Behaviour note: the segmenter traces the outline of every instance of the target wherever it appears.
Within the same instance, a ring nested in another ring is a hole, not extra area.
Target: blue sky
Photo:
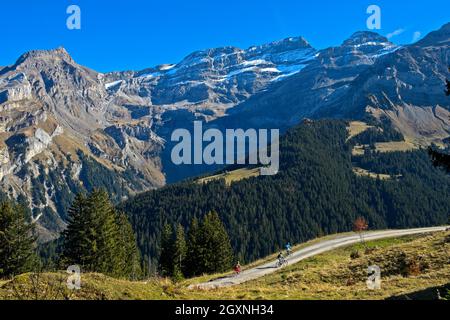
[[[446,0],[369,0],[318,1],[314,0],[229,0],[225,1],[203,0],[128,0],[124,1],[108,0],[1,0],[0,27],[2,38],[0,49],[0,66],[10,65],[24,52],[34,49],[47,49],[64,46],[78,63],[103,72],[117,70],[138,70],[164,63],[175,63],[193,51],[213,47],[231,45],[243,48],[292,36],[302,35],[317,49],[338,45],[355,31],[366,30],[367,7],[373,3],[381,7],[382,29],[377,32],[385,35],[392,34],[391,41],[402,44],[411,43],[415,32],[419,32],[422,36],[450,21],[450,1]],[[71,30],[66,29],[66,9],[71,3],[81,7],[82,30]]]

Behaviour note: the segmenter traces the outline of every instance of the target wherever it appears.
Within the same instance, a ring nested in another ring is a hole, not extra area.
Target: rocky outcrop
[[[4,176],[10,174],[12,170],[11,165],[11,161],[9,153],[7,147],[0,147],[0,181],[2,181]]]
[[[28,83],[27,85],[15,86],[11,88],[9,88],[0,93],[0,103],[12,103],[24,100],[30,99],[31,97],[31,87]]]
[[[32,98],[32,89],[30,84],[27,79],[26,75],[22,73],[13,76],[5,79],[0,83],[0,88],[3,87],[0,91],[0,105],[5,104],[2,108],[5,109],[11,104],[17,102],[24,101],[28,100]]]
[[[52,141],[52,137],[42,129],[38,128],[32,137],[27,138],[25,142],[27,145],[25,152],[23,155],[24,163],[28,163],[33,157],[45,150],[49,146]]]
[[[54,132],[50,135],[45,131],[39,128],[35,131],[33,136],[29,137],[25,140],[26,146],[27,144],[25,151],[23,155],[23,160],[25,164],[31,161],[34,157],[42,152],[47,149],[52,142],[53,138],[63,133],[63,128],[58,125]]]

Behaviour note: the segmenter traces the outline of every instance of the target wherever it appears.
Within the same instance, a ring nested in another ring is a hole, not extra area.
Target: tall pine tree
[[[79,193],[75,198],[71,206],[68,211],[68,225],[63,234],[64,242],[64,257],[62,262],[64,265],[79,264],[88,270],[94,269],[94,262],[97,252],[96,233],[90,212],[87,209],[87,199],[84,194]]]
[[[219,215],[214,210],[205,216],[200,231],[200,241],[203,253],[199,258],[200,264],[204,273],[214,273],[227,271],[232,267],[233,259],[233,253],[230,240],[224,225],[220,219]]]
[[[172,277],[178,280],[184,278],[183,272],[184,268],[187,251],[186,241],[184,229],[182,225],[178,224],[175,234],[175,241],[173,247],[173,268]]]
[[[120,277],[125,277],[132,278],[139,275],[139,253],[137,249],[135,236],[128,220],[122,213],[118,213],[110,202],[108,194],[102,190],[95,190],[87,197],[79,194],[75,199],[69,211],[69,221],[67,229],[64,233],[64,242],[63,257],[62,261],[66,264],[77,264],[81,266],[84,271],[98,272]]]
[[[214,273],[227,271],[232,267],[233,257],[233,253],[229,237],[224,225],[215,211],[206,214],[200,226],[197,219],[193,219],[188,233],[187,242],[183,227],[179,224],[174,232],[171,224],[165,224],[163,230],[161,237],[160,271],[161,275],[174,278],[179,279],[185,276],[191,277],[207,273]]]
[[[93,228],[95,229],[96,237],[96,258],[93,267],[94,271],[114,275],[120,275],[120,257],[117,256],[118,249],[118,243],[119,229],[116,223],[115,216],[115,212],[114,208],[110,202],[108,194],[103,190],[94,190],[87,200],[87,209],[92,217]]]
[[[137,279],[141,277],[140,254],[137,245],[135,235],[127,217],[123,212],[116,213],[116,221],[119,228],[118,249],[119,263],[120,265],[119,270],[122,275],[132,279]]]
[[[27,221],[25,214],[25,209],[21,206],[7,202],[3,202],[0,206],[0,277],[12,276],[26,272],[31,271],[37,262],[37,257],[35,253],[35,245],[34,228],[33,224]]]
[[[199,275],[202,273],[200,263],[203,252],[201,244],[200,231],[200,226],[197,218],[194,218],[191,223],[188,233],[187,238],[187,254],[184,273],[187,277],[191,277]]]
[[[169,277],[172,276],[173,266],[173,261],[172,257],[173,257],[174,248],[173,229],[171,225],[166,223],[163,228],[160,243],[161,251],[160,249],[159,270],[161,275]]]

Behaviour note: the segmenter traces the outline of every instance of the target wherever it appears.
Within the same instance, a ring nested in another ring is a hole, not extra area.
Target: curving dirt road
[[[256,279],[275,272],[279,270],[276,266],[276,260],[244,271],[239,276],[232,276],[216,279],[206,283],[194,284],[188,287],[190,289],[212,289],[237,285],[241,284],[248,281]],[[295,252],[287,259],[290,265],[310,257],[329,251],[356,243],[360,241],[360,237],[357,233],[353,235],[346,235],[335,238],[317,243],[301,249]],[[436,227],[398,230],[376,231],[364,233],[364,240],[375,240],[379,239],[434,232],[445,231],[448,227],[442,226],[444,227]]]

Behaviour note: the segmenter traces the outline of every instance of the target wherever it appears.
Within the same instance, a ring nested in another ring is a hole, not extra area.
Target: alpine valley
[[[31,216],[38,227],[41,243],[54,239],[66,228],[67,210],[77,192],[105,187],[117,204],[141,192],[155,189],[214,170],[205,166],[196,171],[191,168],[177,168],[170,162],[171,134],[177,128],[192,128],[194,121],[203,121],[205,126],[222,129],[243,128],[277,128],[285,132],[303,122],[314,122],[324,118],[332,118],[335,124],[315,124],[312,129],[303,128],[288,134],[284,144],[293,147],[286,150],[281,166],[288,170],[286,163],[299,157],[290,153],[298,143],[291,140],[302,132],[306,135],[306,147],[313,148],[313,142],[322,143],[320,135],[335,141],[343,147],[346,142],[343,120],[352,121],[348,130],[360,133],[367,129],[374,135],[381,132],[385,140],[377,140],[377,151],[411,151],[434,144],[443,147],[448,146],[450,133],[450,101],[444,93],[445,78],[449,78],[450,52],[450,23],[413,44],[399,47],[381,35],[371,32],[357,32],[337,47],[316,50],[303,37],[294,37],[245,49],[230,47],[216,48],[194,52],[178,63],[161,65],[138,71],[100,73],[78,64],[64,48],[45,51],[32,51],[24,54],[12,65],[0,68],[0,184],[5,196],[16,199],[30,208]],[[373,168],[386,168],[371,157],[354,167],[354,177],[371,174]],[[351,143],[353,155],[358,155],[372,144],[370,134]],[[379,198],[396,192],[374,184],[369,187],[379,191]],[[441,205],[438,218],[420,224],[442,222],[448,210]],[[269,252],[274,248],[259,248],[258,252],[245,258],[252,260]],[[340,154],[338,166],[347,168],[352,162]],[[376,224],[381,227],[389,226],[380,216],[373,214]],[[426,156],[415,154],[418,163],[426,165]],[[311,222],[311,229],[320,233],[320,225]],[[401,179],[389,171],[391,181]],[[354,207],[363,209],[365,204],[357,202]],[[335,145],[325,149],[332,154]],[[448,177],[438,176],[440,180],[448,182]],[[375,201],[382,207],[386,201]],[[404,177],[409,175],[399,169]]]

